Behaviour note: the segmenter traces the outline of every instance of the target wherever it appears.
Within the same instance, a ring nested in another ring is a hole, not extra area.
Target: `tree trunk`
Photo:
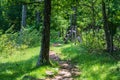
[[[39,31],[40,25],[40,24],[42,21],[42,19],[40,11],[36,11],[36,27],[37,31]]]
[[[102,0],[102,10],[103,14],[102,12],[103,16],[104,26],[105,35],[106,39],[107,47],[108,52],[112,53],[113,51],[113,37],[111,33],[110,34],[110,29],[108,25],[108,21],[106,13],[106,6],[104,1]]]
[[[27,6],[28,5],[24,4],[22,6],[22,14],[21,27],[19,34],[20,35],[19,38],[19,42],[18,40],[20,46],[22,43],[23,28],[26,26],[26,22],[27,12]]]
[[[72,6],[72,10],[75,12],[71,15],[71,35],[72,33],[71,39],[72,41],[76,39],[76,35],[75,37],[76,34],[76,30],[77,22],[77,14],[76,16],[77,10],[77,6]]]
[[[74,14],[72,14],[72,18],[71,25],[76,26],[77,20],[76,11],[77,13],[77,6],[73,6],[72,9],[74,12]]]
[[[44,20],[43,27],[42,38],[41,45],[41,49],[37,64],[36,66],[39,66],[45,64],[50,64],[49,57],[49,52],[50,38],[50,22],[51,8],[51,0],[44,0]]]
[[[26,26],[26,17],[27,11],[27,7],[24,3],[24,5],[22,5],[22,17],[21,26],[24,27]]]
[[[95,17],[95,11],[94,6],[94,2],[92,2],[92,8],[91,6],[92,14],[92,26],[93,34],[93,38],[95,35],[95,22],[96,24]]]

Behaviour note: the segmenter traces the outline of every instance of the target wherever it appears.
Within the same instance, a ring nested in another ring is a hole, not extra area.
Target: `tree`
[[[40,11],[37,10],[36,13],[36,28],[39,32],[39,28],[41,20],[41,15]]]
[[[49,57],[49,52],[50,38],[50,23],[51,9],[51,0],[44,0],[44,16],[43,29],[42,35],[41,48],[40,54],[38,59],[37,66],[39,66],[45,64],[50,64]]]
[[[27,6],[28,5],[24,4],[22,6],[22,17],[21,26],[24,27],[26,26],[26,16],[27,10]]]
[[[106,12],[106,5],[104,1],[102,0],[102,13],[103,11],[102,15],[103,14],[104,28],[106,40],[107,48],[108,52],[110,52],[110,54],[113,50],[113,36],[110,31],[110,28],[108,24],[108,18]]]

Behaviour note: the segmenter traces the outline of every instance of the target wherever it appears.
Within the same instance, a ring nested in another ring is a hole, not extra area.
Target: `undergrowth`
[[[119,80],[120,78],[120,61],[118,61],[108,55],[109,54],[103,51],[98,51],[90,52],[89,49],[86,48],[82,46],[78,45],[69,44],[69,45],[58,47],[54,47],[50,49],[54,50],[58,52],[59,50],[59,53],[58,53],[62,58],[63,59],[68,60],[68,59],[74,64],[78,66],[81,72],[81,75],[73,78],[76,80]]]
[[[34,48],[30,48],[23,50],[18,51],[17,53],[13,53],[13,54],[6,57],[2,56],[0,56],[0,80],[21,80],[25,77],[23,76],[29,76],[33,77],[37,79],[45,79],[47,75],[46,74],[47,69],[49,72],[49,70],[54,72],[56,75],[57,69],[57,67],[55,66],[58,66],[53,63],[54,64],[53,66],[49,66],[45,65],[38,68],[34,67],[36,66],[37,58],[38,60],[39,51],[40,47],[36,47]]]

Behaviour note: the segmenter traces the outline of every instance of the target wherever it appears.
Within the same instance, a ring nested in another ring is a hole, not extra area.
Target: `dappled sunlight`
[[[51,68],[50,66],[43,66],[39,68],[33,69],[35,68],[38,57],[39,51],[40,48],[38,47],[34,48],[30,48],[22,51],[19,52],[21,53],[12,53],[15,55],[12,55],[7,58],[2,59],[0,62],[0,75],[2,78],[2,80],[7,80],[9,78],[11,80],[13,79],[11,78],[17,79],[15,80],[20,80],[26,75],[28,75],[39,78],[45,78],[46,74],[45,76],[45,71],[48,70],[52,69]],[[52,71],[55,71],[53,68]],[[42,74],[39,74],[40,73]]]
[[[115,76],[116,79],[115,80],[119,79],[119,75],[113,75],[115,74],[119,74],[117,73],[112,72],[114,74],[111,74],[111,70],[111,68],[117,65],[118,65],[118,61],[116,61],[108,56],[106,53],[89,53],[86,48],[86,52],[84,47],[77,46],[75,44],[74,46],[69,45],[66,47],[61,47],[61,54],[63,58],[63,59],[67,59],[71,61],[73,63],[77,64],[82,72],[82,74],[78,77],[76,77],[76,79],[87,80],[99,80],[97,79],[103,80],[114,79]],[[110,77],[109,74],[110,74],[112,75]],[[57,48],[54,49],[57,50]],[[109,78],[107,77],[109,76]]]
[[[120,4],[120,0],[0,0],[0,80],[120,80]]]

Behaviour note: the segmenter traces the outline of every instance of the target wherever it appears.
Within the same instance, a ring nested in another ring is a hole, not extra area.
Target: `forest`
[[[0,0],[0,80],[120,80],[120,5],[120,0]]]

